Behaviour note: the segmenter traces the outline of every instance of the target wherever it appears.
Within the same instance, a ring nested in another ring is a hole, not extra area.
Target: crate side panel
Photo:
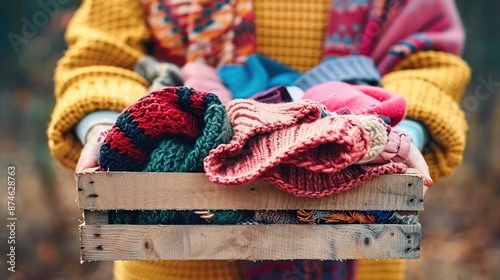
[[[127,260],[204,260],[208,259],[223,260],[266,260],[311,259],[333,260],[342,259],[420,259],[420,247],[421,229],[420,225],[367,225],[357,224],[353,225],[232,225],[225,226],[207,225],[172,225],[168,226],[158,225],[147,226],[131,225],[82,225],[81,230],[81,245],[82,261]]]

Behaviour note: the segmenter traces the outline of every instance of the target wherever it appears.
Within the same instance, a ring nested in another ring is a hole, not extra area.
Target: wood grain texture
[[[220,260],[275,260],[298,259],[318,259],[325,260],[348,259],[420,259],[420,247],[421,229],[420,225],[365,225],[358,224],[354,225],[229,225],[225,226],[209,225],[154,225],[148,226],[126,225],[81,225],[81,245],[82,261],[128,260],[205,260],[209,259]]]
[[[299,198],[278,189],[271,184],[258,180],[243,185],[230,187],[218,185],[209,181],[203,173],[160,173],[126,172],[85,172],[77,175],[78,187],[78,201],[80,209],[95,210],[124,209],[172,209],[183,210],[206,209],[246,209],[250,210],[265,209],[286,210],[303,208],[310,209],[333,210],[403,210],[416,211],[423,210],[423,176],[410,169],[408,174],[382,175],[374,178],[348,191],[322,198]]]
[[[99,225],[108,224],[109,221],[108,216],[108,211],[94,211],[84,210],[84,214],[83,214],[85,225]]]

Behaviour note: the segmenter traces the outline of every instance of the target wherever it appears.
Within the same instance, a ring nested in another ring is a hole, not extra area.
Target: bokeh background
[[[108,262],[80,263],[78,229],[82,213],[77,209],[75,184],[72,172],[64,169],[51,159],[47,146],[46,129],[54,103],[52,74],[56,64],[66,47],[63,37],[64,31],[80,1],[58,0],[58,11],[26,41],[18,45],[11,45],[8,33],[22,34],[24,19],[31,20],[34,14],[42,10],[37,1],[18,0],[0,2],[0,10],[0,218],[0,279],[110,279],[112,263]],[[473,69],[472,77],[461,104],[469,120],[468,144],[463,165],[457,168],[455,174],[441,181],[429,191],[426,197],[425,211],[420,215],[423,227],[422,258],[418,261],[408,261],[407,279],[500,279],[500,155],[500,109],[500,65],[500,1],[490,0],[473,1],[459,0],[457,4],[467,33],[467,42],[463,56]],[[6,171],[9,164],[17,167],[17,184],[16,207],[17,214],[16,273],[8,273],[6,265],[6,219]]]

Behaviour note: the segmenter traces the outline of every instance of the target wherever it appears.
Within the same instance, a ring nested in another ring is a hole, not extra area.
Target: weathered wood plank
[[[85,225],[99,225],[108,224],[108,211],[94,211],[84,210],[84,219]]]
[[[325,260],[346,259],[420,259],[420,247],[421,229],[420,225],[365,225],[358,224],[354,225],[237,225],[218,226],[214,225],[153,225],[149,226],[123,225],[81,226],[81,245],[82,261],[128,260],[196,260],[219,259],[236,260],[240,259],[249,260],[317,259]]]
[[[276,209],[296,209],[300,208],[330,210],[405,210],[416,211],[423,210],[423,177],[411,169],[408,174],[388,175],[382,175],[374,178],[346,192],[322,198],[299,198],[278,189],[269,183],[257,180],[244,185],[228,187],[215,184],[209,181],[203,173],[153,173],[131,172],[93,172],[81,173],[77,175],[78,187],[78,201],[80,209],[95,210],[124,209],[173,209],[182,210],[205,209]]]

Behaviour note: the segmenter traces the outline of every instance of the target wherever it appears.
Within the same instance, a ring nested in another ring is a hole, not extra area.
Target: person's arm
[[[144,44],[150,37],[145,21],[144,10],[138,0],[84,0],[81,6],[74,15],[66,33],[66,37],[69,47],[64,56],[58,63],[55,73],[55,91],[56,103],[48,129],[49,148],[54,157],[67,167],[74,168],[80,156],[82,145],[74,131],[76,125],[83,117],[92,112],[101,110],[120,111],[146,93],[146,89],[149,85],[148,81],[132,70],[138,61],[145,53]]]
[[[407,116],[424,124],[430,134],[430,138],[423,151],[424,157],[429,167],[431,176],[434,181],[453,172],[454,167],[461,163],[465,144],[467,125],[463,111],[459,108],[459,102],[464,89],[470,77],[470,70],[468,66],[460,57],[442,52],[426,51],[421,51],[410,56],[396,65],[392,72],[382,77],[382,86],[386,89],[400,94],[406,98],[408,111]]]
[[[465,36],[460,18],[453,0],[409,0],[401,5],[391,5],[387,8],[386,21],[380,25],[376,18],[370,19],[367,24],[373,28],[379,26],[378,33],[364,33],[360,48],[360,54],[371,56],[382,76],[382,87],[405,97],[407,102],[407,117],[423,124],[429,133],[429,139],[422,150],[429,167],[432,180],[451,174],[455,166],[461,162],[465,144],[465,134],[467,126],[464,116],[458,104],[464,89],[470,77],[469,67],[459,56],[462,50]],[[374,34],[378,34],[378,37],[369,36]],[[367,25],[366,30],[372,30]]]

